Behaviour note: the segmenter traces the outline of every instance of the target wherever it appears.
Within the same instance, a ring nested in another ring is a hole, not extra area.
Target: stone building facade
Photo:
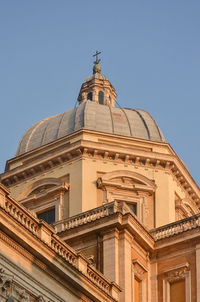
[[[25,301],[29,302],[44,301],[48,302],[91,301],[152,302],[200,302],[200,191],[185,165],[165,139],[160,129],[150,114],[144,110],[115,107],[116,97],[115,89],[102,73],[97,59],[94,66],[93,73],[82,85],[78,98],[79,106],[61,114],[42,120],[28,129],[22,137],[15,157],[7,161],[5,171],[1,176],[0,197],[0,301]]]

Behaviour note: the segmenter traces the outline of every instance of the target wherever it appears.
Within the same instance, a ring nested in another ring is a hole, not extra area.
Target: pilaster
[[[115,283],[119,284],[119,232],[117,229],[113,229],[103,235],[103,271],[104,275],[110,279],[110,280],[115,282]]]
[[[122,289],[122,291],[120,297],[120,301],[127,302],[132,302],[132,274],[131,252],[132,241],[132,237],[130,233],[126,230],[124,230],[120,235],[120,242],[119,247],[120,245],[119,256],[119,269],[120,273],[119,278],[119,284]]]

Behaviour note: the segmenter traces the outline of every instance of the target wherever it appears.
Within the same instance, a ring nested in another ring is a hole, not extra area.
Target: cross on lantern
[[[100,59],[98,59],[98,55],[102,53],[97,51],[96,52],[93,56],[94,57],[96,57],[96,61],[93,63],[98,64],[100,61]]]

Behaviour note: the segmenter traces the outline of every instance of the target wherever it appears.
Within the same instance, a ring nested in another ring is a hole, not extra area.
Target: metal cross
[[[96,57],[96,59],[95,63],[98,64],[100,61],[100,59],[98,59],[98,55],[102,53],[97,51],[96,52],[93,56],[94,57]]]

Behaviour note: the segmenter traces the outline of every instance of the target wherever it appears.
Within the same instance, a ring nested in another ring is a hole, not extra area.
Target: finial
[[[93,70],[93,74],[97,73],[101,73],[101,66],[99,65],[100,59],[98,59],[98,55],[102,53],[97,51],[96,52],[96,53],[92,56],[97,58],[96,59],[94,62]]]

